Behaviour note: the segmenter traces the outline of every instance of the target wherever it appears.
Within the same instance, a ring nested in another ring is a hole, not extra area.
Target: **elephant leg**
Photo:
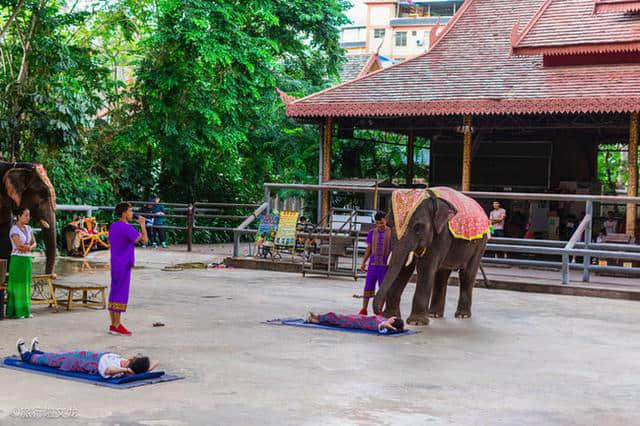
[[[466,319],[471,317],[472,293],[474,288],[482,254],[485,248],[478,249],[472,258],[459,273],[460,283],[460,291],[457,309],[455,315],[456,318]]]
[[[449,277],[452,271],[448,269],[440,269],[436,274],[434,286],[429,309],[429,317],[434,318],[442,318],[444,315],[444,311],[446,300],[446,295]]]
[[[407,323],[411,325],[428,325],[429,321],[427,313],[427,307],[435,279],[436,271],[435,263],[433,261],[427,264],[418,263],[418,279],[412,305],[412,313],[407,319]]]
[[[467,270],[460,270],[459,272],[460,290],[458,304],[455,314],[456,318],[466,319],[471,317],[471,312],[472,292],[475,282],[475,274],[474,274]]]
[[[385,308],[383,314],[384,317],[389,318],[393,316],[401,317],[400,307],[401,297],[408,282],[415,269],[413,265],[403,268],[387,294],[385,302]]]

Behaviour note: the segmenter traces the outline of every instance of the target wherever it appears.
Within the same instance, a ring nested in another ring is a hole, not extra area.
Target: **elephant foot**
[[[427,326],[429,323],[429,318],[425,315],[420,315],[412,314],[406,321],[408,325],[421,326]]]
[[[399,310],[400,309],[393,309],[387,308],[380,314],[386,318],[397,317],[397,318],[401,318],[401,314]]]
[[[455,318],[462,319],[467,319],[471,317],[471,313],[470,311],[466,311],[458,310],[455,314]]]
[[[443,311],[432,311],[434,312],[429,312],[428,316],[431,318],[440,319],[438,318],[443,318]]]

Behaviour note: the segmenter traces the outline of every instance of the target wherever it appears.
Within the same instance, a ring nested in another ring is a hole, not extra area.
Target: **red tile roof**
[[[615,12],[640,12],[640,0],[595,0],[594,7],[594,13]]]
[[[594,2],[582,0],[547,0],[520,35],[516,33],[517,24],[512,38],[513,53],[517,55],[523,54],[536,55],[581,54],[640,51],[640,16],[622,12],[602,14],[594,14]]]
[[[287,114],[292,117],[353,116],[402,116],[468,114],[580,113],[585,112],[624,112],[640,110],[640,64],[590,65],[567,67],[543,67],[543,56],[511,56],[511,30],[519,19],[528,24],[546,0],[467,0],[463,7],[442,32],[428,53],[363,77],[301,99],[287,105]],[[593,5],[593,0],[579,0],[585,4]]]

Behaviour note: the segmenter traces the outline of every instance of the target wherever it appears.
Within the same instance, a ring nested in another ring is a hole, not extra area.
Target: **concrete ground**
[[[352,297],[363,283],[345,279],[305,278],[295,274],[233,269],[162,272],[164,264],[216,260],[210,253],[189,254],[138,249],[140,269],[134,270],[130,309],[123,321],[135,334],[131,337],[107,335],[107,312],[78,309],[57,314],[44,307],[35,307],[33,319],[0,321],[0,355],[14,354],[16,338],[38,335],[45,350],[85,348],[129,354],[141,352],[160,359],[163,371],[186,376],[184,380],[125,390],[116,390],[0,368],[0,425],[44,424],[49,425],[370,425],[543,425],[640,424],[640,368],[637,326],[640,322],[640,305],[636,302],[476,289],[472,320],[453,319],[458,289],[450,288],[445,318],[420,329],[421,333],[399,338],[266,325],[262,321],[279,317],[302,316],[309,310],[356,313],[361,301]],[[108,271],[101,269],[61,277],[61,281],[108,283]],[[32,408],[69,409],[77,417],[36,419],[23,418]],[[403,298],[403,314],[408,315],[413,288],[410,283]],[[152,328],[155,321],[163,321],[166,327]],[[104,260],[105,253],[93,257]]]

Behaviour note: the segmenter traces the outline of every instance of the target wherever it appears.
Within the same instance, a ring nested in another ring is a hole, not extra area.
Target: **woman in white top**
[[[10,230],[9,235],[12,247],[12,251],[9,266],[8,297],[6,309],[6,316],[10,318],[27,318],[32,316],[30,312],[31,286],[32,276],[32,259],[31,255],[32,251],[36,246],[36,242],[31,228],[28,224],[30,220],[30,213],[28,209],[20,206],[15,212],[17,220]]]
[[[127,375],[140,374],[150,371],[157,366],[158,362],[142,355],[126,358],[114,353],[83,350],[77,350],[72,352],[48,353],[42,352],[39,348],[38,337],[32,339],[30,351],[26,350],[24,339],[17,339],[17,349],[23,362],[55,368],[65,371],[70,371],[91,374],[98,374],[104,378],[116,378]]]

